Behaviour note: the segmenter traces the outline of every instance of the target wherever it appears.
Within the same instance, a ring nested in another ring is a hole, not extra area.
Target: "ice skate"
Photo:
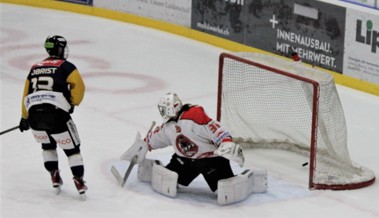
[[[86,200],[86,196],[85,193],[88,188],[87,187],[85,184],[85,182],[82,178],[74,177],[73,179],[76,187],[80,196],[80,197],[82,200]]]
[[[55,193],[58,194],[61,192],[61,186],[63,183],[63,181],[61,177],[60,176],[59,170],[55,170],[51,172],[51,177],[53,188],[55,189]]]

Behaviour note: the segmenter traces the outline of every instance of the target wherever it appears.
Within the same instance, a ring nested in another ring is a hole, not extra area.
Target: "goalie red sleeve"
[[[209,123],[212,119],[208,117],[204,110],[201,106],[193,106],[188,110],[183,112],[183,113],[180,119],[183,120],[191,120],[197,124],[200,125],[205,125]]]

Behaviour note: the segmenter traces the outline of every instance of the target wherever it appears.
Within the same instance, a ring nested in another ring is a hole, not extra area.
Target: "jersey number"
[[[40,76],[42,77],[32,78],[31,80],[33,91],[34,92],[38,90],[53,90],[53,86],[54,82],[53,78],[44,76]]]

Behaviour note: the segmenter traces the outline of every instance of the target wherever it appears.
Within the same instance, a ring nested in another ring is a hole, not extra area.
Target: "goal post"
[[[355,163],[350,159],[347,143],[347,128],[343,110],[335,84],[333,76],[327,73],[308,66],[279,57],[257,53],[221,53],[219,60],[219,70],[217,112],[217,119],[227,126],[237,142],[245,147],[283,149],[309,156],[309,189],[326,189],[339,190],[360,188],[371,185],[375,180],[375,175],[371,170]]]

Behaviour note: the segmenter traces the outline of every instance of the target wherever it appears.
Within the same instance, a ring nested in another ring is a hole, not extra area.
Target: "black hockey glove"
[[[69,112],[71,115],[74,111],[74,107],[76,107],[72,105],[70,109],[69,108]]]
[[[21,118],[19,126],[20,131],[22,132],[28,130],[30,128],[29,125],[28,120],[23,118]]]

